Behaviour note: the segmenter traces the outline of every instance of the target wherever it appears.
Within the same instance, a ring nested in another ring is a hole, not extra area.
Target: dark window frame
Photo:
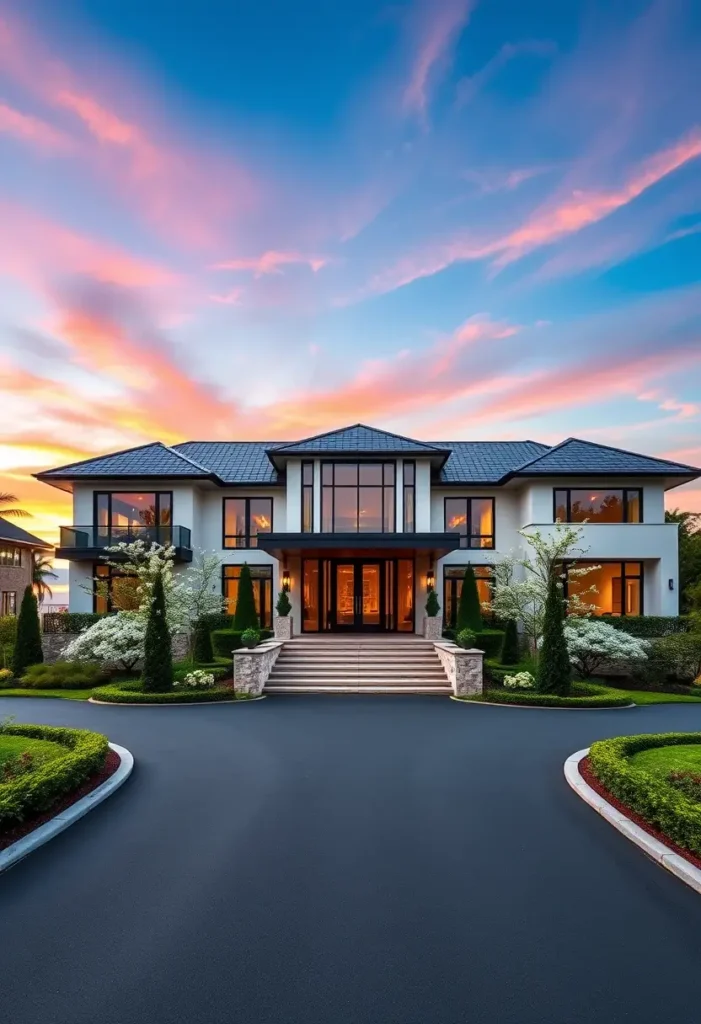
[[[257,540],[257,536],[262,533],[273,533],[274,497],[250,495],[246,496],[230,495],[222,499],[222,549],[229,550],[249,550],[258,548],[257,543],[251,543],[252,540]],[[232,500],[243,501],[245,505],[244,517],[245,521],[245,534],[226,534],[226,502]],[[251,534],[251,526],[250,505],[251,501],[268,501],[270,505],[270,531],[259,531],[255,534]],[[242,538],[245,544],[227,544],[227,540]]]
[[[457,564],[443,565],[443,585],[442,592],[444,617],[449,606],[457,612],[460,594],[457,584],[462,585],[465,571],[470,565],[474,570],[481,569],[487,569],[490,573],[490,581],[494,581],[494,563],[480,563],[469,562]],[[455,592],[454,598],[449,602],[446,595],[447,585],[448,583]],[[446,576],[446,569],[461,570],[461,576]],[[456,628],[456,622],[449,622],[446,617],[443,628]],[[482,609],[483,617],[489,621],[493,620],[493,613],[486,612]]]
[[[5,552],[12,555],[12,560],[6,560],[0,557],[0,568],[21,568],[24,563],[22,546],[4,542],[0,544],[0,552]]]
[[[404,460],[402,467],[402,518],[403,532],[408,533],[416,533],[416,464],[415,460]],[[407,492],[410,492],[412,496],[412,504],[413,518],[412,529],[407,529],[407,504],[406,502]],[[405,471],[407,466],[413,467],[413,481],[407,485]]]
[[[396,460],[369,459],[360,461],[323,460],[320,467],[321,479],[321,532],[326,534],[343,533],[352,533],[360,535],[364,533],[374,533],[393,534],[397,532],[396,500],[397,490],[397,467]],[[381,521],[382,527],[380,531],[360,531],[360,492],[361,488],[379,490],[381,494]],[[349,491],[356,490],[356,529],[340,531],[335,530],[336,515],[336,491],[341,489]],[[378,484],[360,484],[360,467],[369,465],[381,467],[382,482]],[[336,466],[356,466],[358,471],[356,484],[336,484]],[[331,491],[331,530],[324,530],[324,491]],[[391,527],[385,530],[387,491],[391,491]],[[385,484],[385,466],[391,466],[393,470],[392,484]],[[324,466],[330,466],[332,471],[331,483],[324,483]]]
[[[17,616],[17,591],[2,591],[1,599],[0,612],[3,616]]]
[[[108,542],[110,547],[112,531],[117,530],[125,533],[130,529],[136,530],[149,528],[148,524],[139,524],[133,527],[117,527],[112,524],[112,499],[114,495],[132,494],[136,491],[117,490],[109,491],[93,491],[93,523],[96,537],[100,529],[106,529]],[[154,494],[157,521],[152,528],[159,529],[164,527],[172,529],[174,520],[174,492],[170,490],[149,491],[143,488],[144,493]],[[108,521],[106,527],[101,526],[98,521],[98,499],[103,496],[108,496]],[[170,523],[160,523],[161,509],[161,499],[164,495],[168,497],[170,506]],[[135,539],[139,539],[137,534]]]
[[[98,591],[98,584],[100,577],[107,582],[107,589],[106,602],[107,606],[105,614],[112,614],[115,610],[112,604],[112,581],[116,578],[125,578],[138,579],[138,577],[121,572],[118,568],[112,566],[105,562],[93,563],[93,571],[92,576],[93,580],[92,603],[92,607],[93,613],[100,613],[97,605],[100,598]],[[101,574],[97,571],[103,569],[107,570]]]
[[[621,493],[623,517],[621,523],[630,523],[629,516],[629,494],[638,494],[639,519],[632,522],[631,526],[644,523],[644,491],[643,487],[631,488],[626,487],[606,488],[591,487],[593,488],[573,487],[553,487],[553,523],[557,522],[557,512],[558,504],[557,495],[563,492],[566,496],[566,518],[563,522],[569,524],[573,524],[571,509],[571,495],[573,491],[590,490],[600,490],[605,493]],[[604,526],[618,524],[605,522],[599,523],[590,521],[585,525]],[[583,521],[577,520],[574,525]]]
[[[262,580],[270,582],[269,590],[265,587],[261,588],[260,612],[259,617],[261,629],[272,629],[273,613],[273,566],[268,564],[256,565],[246,563],[251,571],[255,590],[255,580]],[[227,570],[241,570],[244,563],[224,563],[221,569],[221,590],[222,596],[226,601],[226,582],[227,578],[235,579],[236,577],[227,577]],[[269,592],[270,598],[269,605],[265,595]],[[233,611],[228,614],[233,615]]]
[[[621,590],[622,594],[620,615],[616,616],[599,615],[594,618],[606,619],[610,617],[623,618],[628,617],[625,608],[626,579],[638,579],[640,583],[640,614],[629,617],[638,618],[645,616],[645,567],[643,559],[592,559],[588,559],[579,559],[575,561],[562,563],[562,569],[564,577],[563,584],[563,595],[566,601],[569,596],[569,585],[568,570],[570,566],[603,565],[621,565]],[[626,566],[630,564],[639,564],[641,570],[636,573],[626,573]],[[583,577],[585,582],[588,577]]]
[[[444,502],[443,524],[445,532],[456,533],[460,536],[460,549],[467,550],[494,550],[496,546],[496,498],[492,497],[476,495],[465,496],[457,495],[445,495]],[[472,535],[471,530],[472,520],[471,501],[491,501],[492,513],[492,535]],[[466,501],[466,531],[465,535],[456,530],[449,530],[447,523],[447,501]],[[492,544],[486,546],[472,541],[478,541],[491,537]]]
[[[313,461],[306,460],[301,462],[301,509],[300,524],[302,533],[314,533],[314,527],[315,479],[315,467]],[[311,513],[308,528],[305,524],[305,498],[308,494],[310,498]],[[305,467],[311,468],[311,483],[305,483]]]

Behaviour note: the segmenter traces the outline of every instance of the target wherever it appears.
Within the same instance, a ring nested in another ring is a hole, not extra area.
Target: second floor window
[[[642,509],[642,489],[609,489],[601,490],[581,489],[554,489],[554,520],[569,523],[580,523],[586,521],[592,523],[639,523],[643,522]]]
[[[491,549],[495,547],[494,528],[494,514],[495,504],[493,498],[445,498],[445,531],[460,533],[460,547],[475,549]]]
[[[414,462],[405,461],[403,465],[403,526],[404,532],[413,533],[416,529],[415,502],[415,476],[416,470]]]
[[[22,564],[22,549],[18,546],[0,545],[0,567],[20,567]]]
[[[329,463],[322,463],[322,532],[349,533],[386,533],[395,531],[395,463]]]
[[[162,544],[171,544],[172,530],[172,492],[97,492],[94,497],[95,507],[94,521],[98,543],[115,544],[140,540]]]
[[[302,507],[301,524],[303,533],[312,533],[314,528],[313,526],[314,508],[314,462],[303,462],[301,467],[302,477]]]
[[[223,517],[223,548],[257,548],[257,539],[259,534],[272,532],[273,498],[256,497],[254,498],[225,498],[223,504],[224,508]]]

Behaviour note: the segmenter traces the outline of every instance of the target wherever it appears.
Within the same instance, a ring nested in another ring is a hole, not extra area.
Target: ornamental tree
[[[13,656],[12,668],[15,676],[20,677],[29,666],[44,662],[36,596],[31,585],[25,588],[17,624],[17,631]]]
[[[548,584],[548,591],[544,609],[542,642],[537,674],[537,689],[541,692],[566,696],[570,686],[570,666],[568,649],[564,638],[563,616],[564,606],[560,583],[554,572]]]
[[[571,617],[564,626],[564,635],[570,661],[579,675],[588,678],[596,674],[606,663],[629,664],[646,660],[650,646],[649,642],[633,636],[615,628],[601,619],[592,619]]]
[[[478,590],[474,571],[471,565],[468,565],[465,571],[463,582],[461,588],[457,614],[456,627],[457,631],[469,630],[475,633],[480,633],[483,627]]]
[[[120,612],[115,615],[106,616],[81,632],[63,651],[61,656],[62,660],[89,661],[113,664],[126,671],[130,671],[143,656],[146,622],[142,615],[132,612]]]
[[[244,563],[240,572],[233,628],[238,631],[243,631],[247,629],[259,630],[259,620],[255,605],[255,601],[251,573],[248,564]]]
[[[173,687],[173,671],[171,637],[166,616],[166,602],[162,575],[157,575],[154,581],[151,602],[144,643],[144,660],[141,678],[143,690],[147,692],[167,692]]]

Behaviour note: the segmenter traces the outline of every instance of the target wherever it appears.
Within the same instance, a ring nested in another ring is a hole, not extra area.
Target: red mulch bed
[[[587,784],[619,811],[627,816],[637,825],[650,835],[667,846],[675,853],[679,855],[696,867],[701,869],[701,856],[679,846],[666,835],[654,827],[633,810],[628,807],[606,789],[594,774],[590,766],[589,758],[585,757],[579,764],[579,771]]]
[[[120,766],[121,760],[118,754],[110,749],[102,769],[88,778],[77,790],[64,796],[55,802],[50,809],[31,819],[26,820],[0,832],[0,851],[5,849],[54,817],[91,792],[108,779]]]

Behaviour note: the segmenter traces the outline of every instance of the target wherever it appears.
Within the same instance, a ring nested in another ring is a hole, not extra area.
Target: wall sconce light
[[[283,591],[288,592],[291,586],[291,578],[290,574],[289,569],[285,568],[284,567],[282,577],[282,585]]]
[[[675,579],[671,578],[668,581],[668,588],[670,591],[674,591],[674,580]]]
[[[435,586],[435,573],[432,568],[428,570],[426,578],[427,589],[433,589]]]

